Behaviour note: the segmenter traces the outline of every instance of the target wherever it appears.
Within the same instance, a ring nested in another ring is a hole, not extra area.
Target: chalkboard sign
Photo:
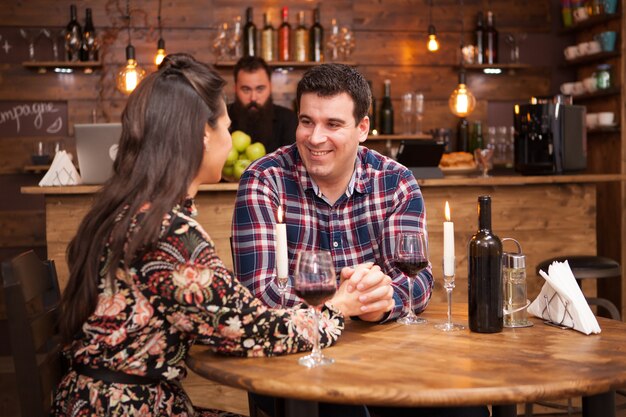
[[[67,136],[68,132],[67,126],[68,114],[68,107],[66,101],[0,101],[0,137],[18,137],[41,136]]]

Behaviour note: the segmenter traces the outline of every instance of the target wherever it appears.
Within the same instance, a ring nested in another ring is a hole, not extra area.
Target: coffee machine
[[[514,150],[515,170],[524,175],[549,174],[562,174],[566,172],[585,170],[587,163],[587,141],[585,121],[586,108],[582,106],[548,102],[537,104],[529,104],[515,105],[514,121],[515,133]]]

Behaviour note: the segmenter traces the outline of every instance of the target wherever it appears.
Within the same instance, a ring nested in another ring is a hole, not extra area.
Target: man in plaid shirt
[[[337,271],[341,271],[339,281],[345,281],[347,291],[354,293],[360,303],[356,316],[369,321],[388,321],[398,318],[408,301],[407,277],[393,266],[394,238],[400,231],[426,231],[425,207],[420,189],[410,170],[386,157],[359,145],[366,140],[369,129],[368,109],[372,98],[366,80],[355,69],[339,64],[327,64],[311,68],[298,84],[297,95],[300,111],[295,145],[284,147],[252,163],[240,180],[233,221],[233,249],[237,276],[255,295],[271,307],[280,306],[280,295],[276,282],[275,234],[276,214],[279,206],[283,207],[287,229],[289,271],[294,272],[297,253],[304,250],[322,249],[330,251]],[[433,281],[429,266],[415,279],[413,287],[413,305],[416,312],[422,312],[430,299]],[[291,287],[286,294],[286,305],[292,306],[301,302]]]

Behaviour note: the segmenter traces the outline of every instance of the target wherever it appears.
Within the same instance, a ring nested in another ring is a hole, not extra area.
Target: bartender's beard
[[[259,106],[256,102],[252,102],[245,107],[239,100],[236,100],[233,106],[233,119],[237,121],[237,128],[245,132],[251,136],[253,141],[261,141],[263,142],[271,140],[273,133],[273,128],[274,106],[270,97],[263,106]]]

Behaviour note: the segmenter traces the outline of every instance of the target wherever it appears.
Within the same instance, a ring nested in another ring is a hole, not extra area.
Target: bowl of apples
[[[238,130],[231,133],[232,141],[232,146],[222,170],[222,178],[228,182],[238,182],[241,176],[251,162],[265,155],[266,151],[264,145],[259,142],[253,142],[250,136],[244,132]]]

